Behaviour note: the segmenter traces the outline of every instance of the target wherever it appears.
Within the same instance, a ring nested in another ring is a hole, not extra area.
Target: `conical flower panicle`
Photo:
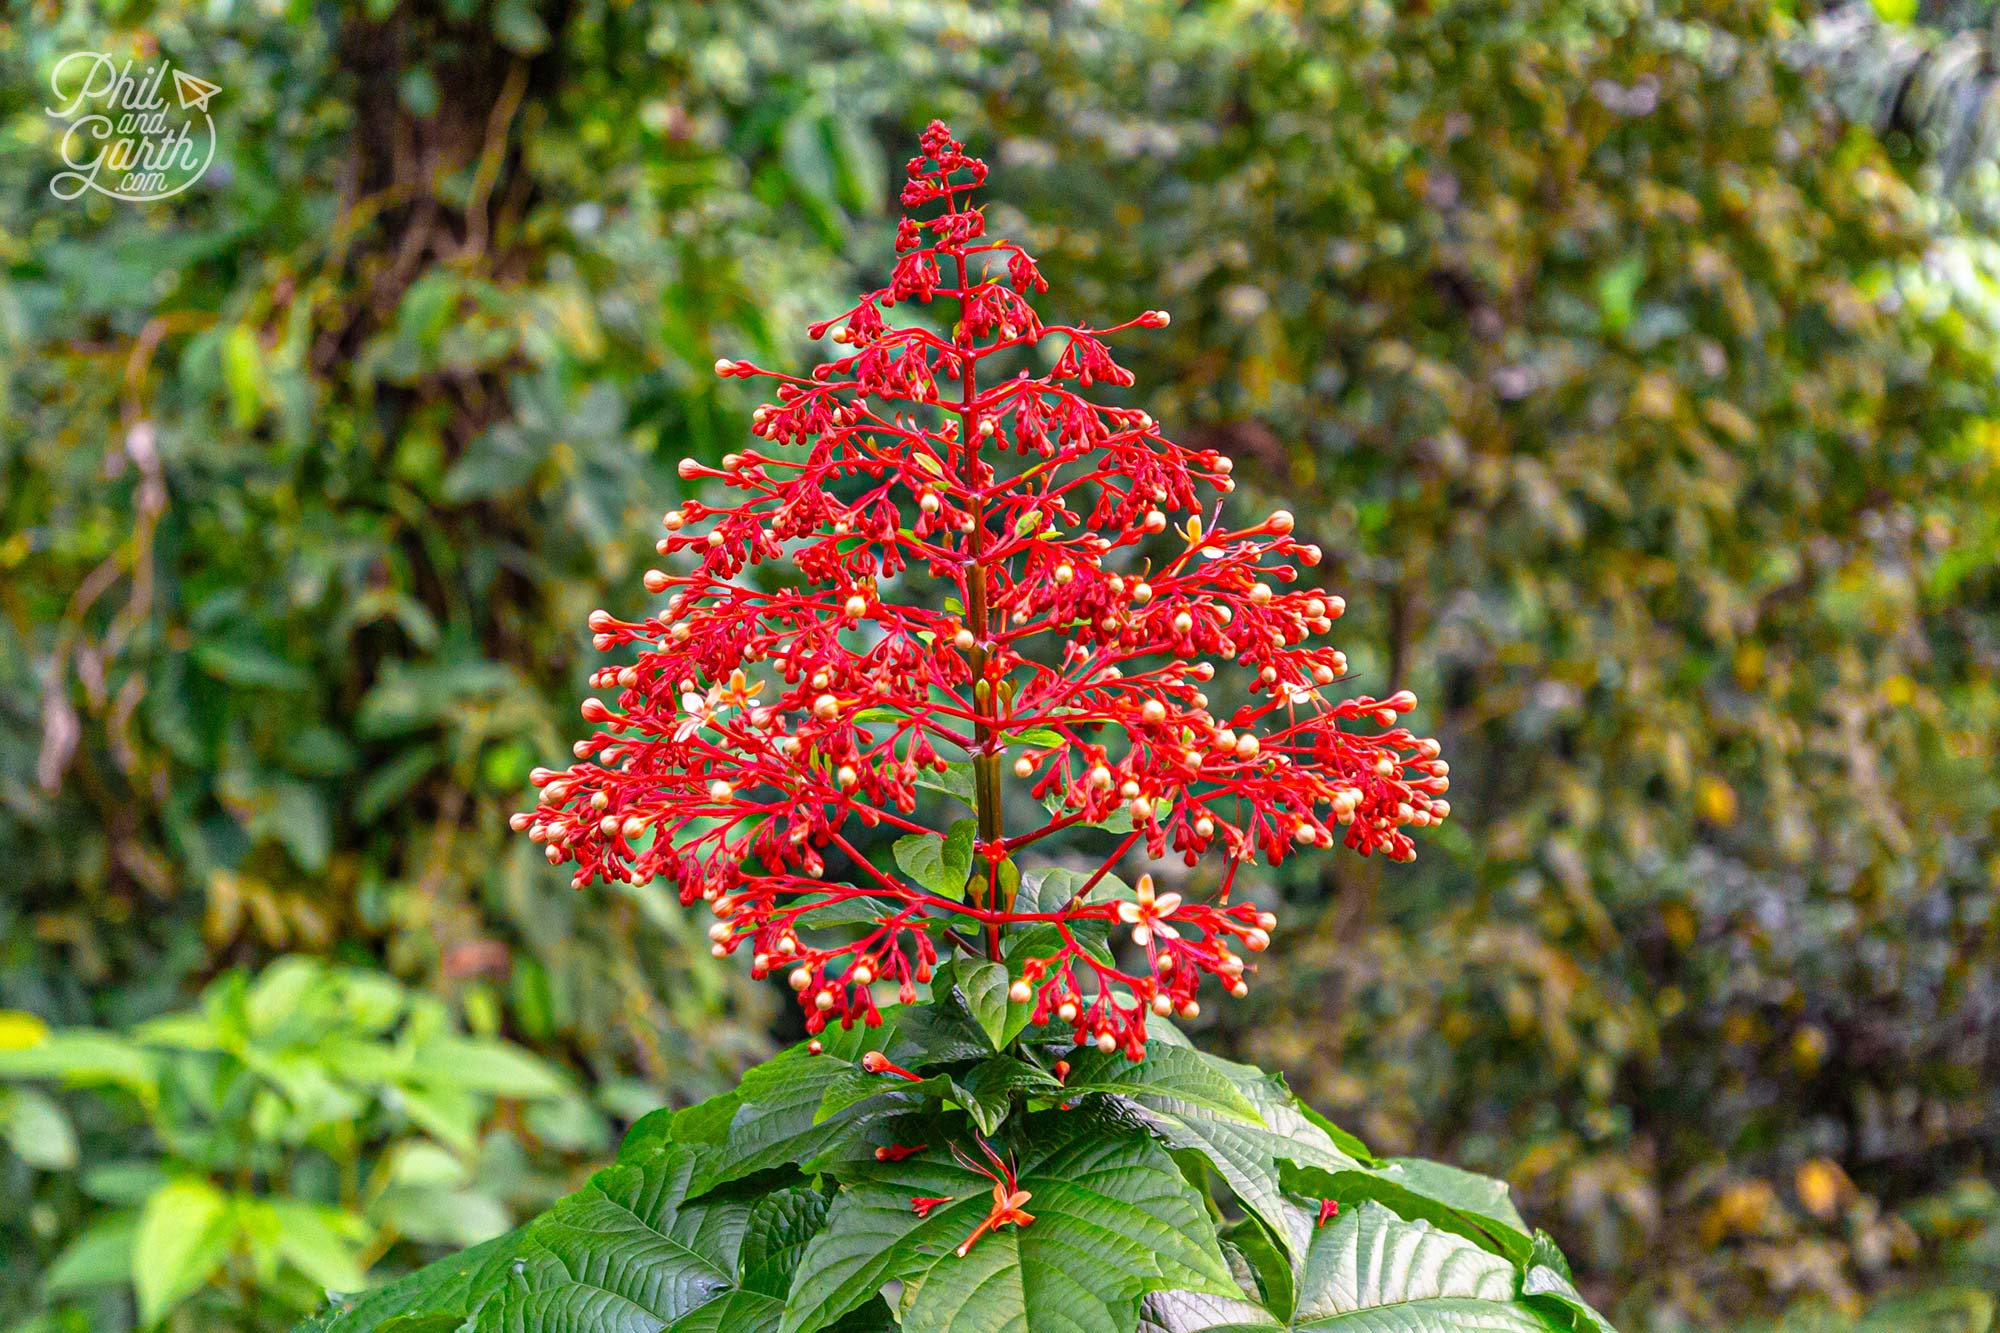
[[[688,572],[648,571],[644,587],[665,602],[645,619],[592,614],[596,647],[631,659],[596,673],[585,719],[599,725],[566,772],[537,771],[538,807],[514,818],[577,883],[665,878],[714,907],[717,955],[748,947],[756,975],[787,971],[817,1033],[828,1020],[878,1022],[873,985],[894,981],[905,1003],[930,976],[942,928],[962,930],[999,957],[1003,932],[1040,924],[1040,956],[1011,958],[1014,999],[1072,1026],[1078,1041],[1143,1055],[1146,1012],[1193,1014],[1204,976],[1241,995],[1246,953],[1266,948],[1273,917],[1229,896],[1238,866],[1340,841],[1363,854],[1414,857],[1407,829],[1443,820],[1448,779],[1436,745],[1396,724],[1415,697],[1326,699],[1347,660],[1322,640],[1344,603],[1297,580],[1320,556],[1281,510],[1238,530],[1219,524],[1231,460],[1170,443],[1144,411],[1091,402],[1085,390],[1133,381],[1111,356],[1106,336],[1168,323],[1159,310],[1106,330],[1043,323],[1028,300],[1048,287],[1029,254],[987,233],[971,197],[987,169],[936,123],[909,166],[892,281],[813,330],[850,350],[804,377],[725,359],[719,375],[773,380],[775,394],[752,418],[759,446],[680,472],[742,493],[731,507],[691,501],[667,515],[659,552]],[[849,841],[850,821],[914,833],[918,780],[968,760],[977,822],[964,897],[875,868]],[[1130,820],[1119,848],[1064,900],[1014,911],[1019,854],[1064,827]],[[1220,854],[1224,866],[1213,902],[1187,902],[1142,880],[1128,895],[1093,897],[1121,855],[1141,840],[1151,856]],[[1127,927],[1145,961],[1130,973],[1086,949],[1075,928],[1093,921]],[[882,585],[915,565],[955,591],[946,608],[893,601]],[[1021,781],[1055,813],[1033,828],[1004,828],[1002,786]],[[735,580],[750,563],[792,560],[805,585],[767,593]],[[1250,702],[1219,717],[1206,693],[1220,666],[1245,673]],[[953,316],[948,335],[887,320],[898,305],[938,302]],[[996,377],[989,361],[1058,345],[1048,373]],[[801,931],[833,916],[870,926],[852,943],[816,946]],[[844,854],[853,883],[827,880],[827,848]]]

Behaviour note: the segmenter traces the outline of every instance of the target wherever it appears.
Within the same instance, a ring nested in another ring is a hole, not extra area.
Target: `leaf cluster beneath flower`
[[[1104,1333],[1224,1333],[1285,1329],[1420,1333],[1612,1333],[1570,1284],[1566,1262],[1545,1235],[1527,1231],[1501,1183],[1418,1159],[1383,1160],[1296,1100],[1278,1077],[1196,1051],[1166,1022],[1153,1020],[1153,1055],[1140,1064],[1039,1039],[1036,1029],[1008,1038],[1009,1020],[965,977],[936,1003],[901,1010],[881,1031],[832,1032],[752,1070],[734,1093],[639,1121],[614,1164],[552,1210],[511,1233],[359,1299],[337,1300],[302,1333],[571,1333],[586,1330],[760,1333],[1068,1329]]]

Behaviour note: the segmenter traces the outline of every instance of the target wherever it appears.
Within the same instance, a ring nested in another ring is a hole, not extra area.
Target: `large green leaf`
[[[1426,1220],[1525,1266],[1534,1247],[1503,1182],[1423,1159],[1388,1159],[1372,1167],[1326,1169],[1322,1164],[1292,1160],[1295,1164],[1280,1168],[1285,1189],[1316,1197],[1337,1199],[1347,1206],[1371,1200],[1386,1204],[1404,1217]]]
[[[860,1304],[891,1280],[903,1282],[901,1317],[904,1333],[939,1333],[944,1330],[1075,1330],[1079,1333],[1133,1327],[1140,1298],[1152,1291],[1176,1288],[1227,1296],[1236,1292],[1204,1206],[1172,1161],[1149,1137],[1101,1115],[1051,1112],[1029,1119],[1019,1179],[1035,1222],[986,1235],[961,1260],[955,1250],[984,1220],[993,1202],[992,1181],[937,1149],[898,1163],[872,1163],[842,1171],[843,1187],[823,1230],[806,1250],[784,1325],[786,1333],[810,1333]],[[913,1198],[948,1198],[924,1219],[915,1215]]]
[[[1357,1170],[1361,1167],[1311,1121],[1281,1080],[1253,1068],[1182,1048],[1160,1047],[1140,1067],[1190,1060],[1231,1087],[1254,1112],[1255,1120],[1213,1114],[1208,1106],[1187,1099],[1171,1079],[1153,1083],[1135,1079],[1119,1093],[1138,1117],[1173,1149],[1199,1152],[1226,1182],[1243,1206],[1258,1216],[1294,1261],[1303,1253],[1311,1232],[1284,1200],[1280,1161],[1302,1162],[1328,1171]]]
[[[1165,1045],[1152,1048],[1146,1059],[1134,1062],[1118,1052],[1107,1054],[1091,1049],[1077,1054],[1065,1085],[1073,1094],[1100,1093],[1168,1098],[1209,1113],[1260,1127],[1264,1122],[1259,1110],[1233,1078],[1192,1048]]]
[[[1562,1327],[1519,1299],[1519,1281],[1514,1265],[1459,1236],[1440,1231],[1425,1222],[1404,1220],[1383,1206],[1369,1201],[1316,1229],[1299,1277],[1295,1308],[1277,1322],[1265,1317],[1230,1317],[1221,1323],[1162,1322],[1173,1333],[1244,1333],[1276,1327],[1321,1333],[1549,1333]]]
[[[965,1109],[981,1132],[990,1136],[1007,1117],[1017,1096],[1062,1096],[1062,1086],[1044,1070],[1017,1058],[1001,1055],[985,1061],[954,1080],[954,1100]]]
[[[669,1143],[644,1164],[609,1167],[542,1217],[511,1234],[417,1273],[379,1292],[329,1311],[310,1327],[325,1333],[460,1328],[469,1333],[659,1332],[712,1303],[728,1299],[739,1309],[780,1305],[800,1218],[791,1190],[764,1197],[732,1189],[691,1200],[691,1188],[715,1154],[709,1147]],[[746,1252],[744,1240],[754,1218],[764,1227],[758,1246]]]
[[[704,1190],[772,1168],[816,1162],[830,1154],[870,1140],[869,1133],[891,1118],[909,1113],[922,1103],[922,1095],[896,1095],[900,1090],[875,1076],[861,1074],[856,1062],[835,1054],[831,1048],[817,1057],[798,1046],[747,1073],[737,1093],[714,1111],[729,1111],[726,1121],[717,1113],[676,1123],[675,1140],[704,1143],[715,1149],[705,1164],[697,1188]],[[872,1079],[883,1091],[840,1105],[822,1119],[821,1110],[836,1087],[853,1087],[856,1079]]]

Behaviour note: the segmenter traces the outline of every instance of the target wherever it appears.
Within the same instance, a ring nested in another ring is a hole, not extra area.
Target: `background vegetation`
[[[995,162],[1000,228],[1033,243],[1081,318],[1161,304],[1176,323],[1134,347],[1145,404],[1184,440],[1222,443],[1327,546],[1360,689],[1416,688],[1455,768],[1454,820],[1413,869],[1316,862],[1281,887],[1294,906],[1253,1002],[1221,1008],[1203,1043],[1263,1059],[1385,1151],[1420,1150],[1509,1177],[1529,1214],[1561,1234],[1586,1291],[1630,1328],[1988,1328],[2000,1282],[2000,776],[2000,348],[1976,78],[1962,58],[1985,13],[1815,15],[1746,0],[1032,5],[424,0],[222,4],[10,5],[0,56],[0,1129],[0,1328],[279,1328],[359,1270],[385,1277],[554,1198],[641,1111],[717,1092],[787,1018],[655,890],[574,895],[503,827],[532,767],[571,739],[592,606],[630,603],[681,453],[717,456],[741,438],[749,402],[706,372],[719,354],[797,358],[805,320],[881,269],[887,184],[916,126],[943,113]],[[163,54],[220,85],[221,159],[200,188],[159,205],[52,199],[48,69],[74,49]]]

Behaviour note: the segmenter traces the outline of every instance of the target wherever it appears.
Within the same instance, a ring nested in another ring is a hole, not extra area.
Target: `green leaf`
[[[1465,1237],[1522,1265],[1529,1261],[1534,1245],[1509,1197],[1506,1183],[1438,1163],[1417,1159],[1390,1159],[1375,1166],[1327,1170],[1302,1162],[1282,1170],[1285,1188],[1316,1197],[1339,1199],[1345,1206],[1372,1199],[1384,1203],[1406,1218],[1427,1220],[1440,1228]]]
[[[357,1217],[337,1210],[291,1200],[273,1200],[270,1205],[275,1212],[279,1226],[277,1245],[278,1254],[321,1288],[333,1291],[353,1291],[365,1284],[364,1270],[359,1260],[361,1248],[371,1234],[371,1229]]]
[[[986,1035],[967,1010],[963,996],[954,985],[933,985],[934,994],[943,993],[930,1004],[905,1007],[897,1012],[894,1037],[884,1049],[898,1063],[919,1072],[940,1065],[985,1058],[993,1053]],[[950,975],[940,970],[941,980]]]
[[[1002,1049],[1010,1037],[1010,1009],[1018,1008],[1025,1013],[1031,1011],[1032,1005],[1011,1006],[1008,993],[1012,980],[1006,965],[994,962],[962,963],[956,969],[957,985],[969,1012],[996,1050]]]
[[[1366,1165],[1380,1165],[1378,1161],[1359,1137],[1338,1126],[1307,1103],[1301,1100],[1296,1103],[1301,1113],[1314,1125],[1324,1132],[1341,1151]]]
[[[78,1154],[77,1137],[68,1117],[54,1099],[33,1087],[0,1088],[0,1129],[14,1153],[31,1166],[50,1171],[68,1170],[76,1165]]]
[[[1518,1301],[1514,1265],[1460,1237],[1436,1230],[1423,1221],[1407,1221],[1372,1201],[1316,1229],[1300,1273],[1296,1303],[1281,1327],[1325,1333],[1547,1333],[1556,1328],[1531,1306]],[[1198,1328],[1223,1333],[1271,1328],[1266,1320],[1180,1325],[1189,1333]]]
[[[713,1301],[738,1293],[739,1258],[757,1198],[729,1190],[694,1199],[693,1187],[713,1150],[696,1145],[668,1145],[645,1164],[609,1167],[540,1218],[509,1235],[422,1271],[348,1306],[331,1310],[309,1327],[317,1333],[431,1329],[433,1320],[451,1317],[476,1331],[575,1330],[661,1330]]]
[[[111,1084],[127,1088],[144,1098],[150,1098],[156,1089],[160,1058],[120,1036],[87,1028],[48,1032],[30,1045],[12,1049],[0,1049],[0,1077],[58,1079],[67,1084],[83,1086]]]
[[[822,1120],[819,1113],[829,1090],[859,1072],[854,1062],[837,1056],[830,1047],[825,1055],[812,1056],[799,1046],[746,1073],[728,1123],[718,1135],[712,1118],[703,1124],[716,1151],[700,1171],[699,1188],[703,1191],[774,1167],[803,1166],[840,1152],[894,1143],[888,1123],[912,1111],[922,1096],[874,1095],[851,1102]]]
[[[872,925],[896,913],[898,907],[883,899],[872,897],[846,897],[832,900],[820,899],[825,905],[807,906],[797,919],[800,925],[810,928],[827,928],[850,925]]]
[[[1173,1149],[1197,1152],[1220,1174],[1243,1205],[1259,1219],[1292,1259],[1301,1255],[1310,1239],[1310,1226],[1285,1202],[1280,1161],[1303,1162],[1332,1172],[1360,1168],[1302,1113],[1302,1107],[1280,1080],[1254,1068],[1192,1051],[1163,1046],[1148,1056],[1147,1065],[1158,1059],[1194,1061],[1231,1085],[1256,1112],[1256,1123],[1219,1116],[1179,1095],[1171,1086],[1137,1082],[1120,1095],[1136,1116]]]
[[[917,1081],[911,1081],[892,1074],[871,1073],[857,1066],[851,1066],[828,1085],[815,1116],[815,1123],[820,1123],[854,1106],[880,1098],[895,1098],[897,1102],[878,1102],[868,1109],[879,1112],[899,1108],[912,1111],[920,1110],[927,1099],[940,1101],[952,1093],[952,1081],[941,1074]]]
[[[901,1324],[904,1333],[940,1333],[955,1329],[1108,1329],[1130,1324],[1138,1301],[1150,1291],[1179,1289],[1233,1296],[1236,1292],[1204,1205],[1163,1150],[1145,1136],[1098,1115],[1050,1112],[1029,1120],[1018,1183],[1033,1196],[1024,1204],[1035,1222],[987,1234],[961,1260],[955,1251],[987,1215],[993,1203],[993,1181],[936,1150],[896,1163],[866,1163],[841,1171],[843,1186],[825,1226],[806,1250],[783,1324],[785,1333],[809,1333],[860,1305],[890,1280],[903,1282]],[[910,1205],[914,1196],[952,1199],[920,1220]]]
[[[1063,1092],[1062,1086],[1046,1071],[1012,1056],[1001,1055],[984,1061],[954,1081],[955,1099],[966,1111],[982,1134],[991,1135],[1007,1117],[1017,1095],[1060,1097]]]
[[[970,807],[976,804],[972,764],[965,762],[952,762],[941,773],[931,770],[921,770],[915,780],[915,785],[921,788],[942,792],[959,800]]]
[[[523,1049],[500,1040],[436,1036],[418,1046],[413,1073],[424,1083],[467,1091],[521,1099],[543,1099],[563,1096],[570,1090],[567,1082],[551,1065]]]
[[[51,1263],[41,1278],[41,1289],[46,1296],[70,1294],[103,1286],[122,1285],[130,1281],[138,1221],[137,1213],[120,1210],[99,1217],[71,1240]]]
[[[806,1247],[824,1223],[831,1201],[824,1193],[807,1186],[794,1186],[774,1192],[757,1201],[750,1213],[739,1263],[739,1281],[743,1289],[782,1299],[788,1293]]]
[[[933,893],[956,900],[963,900],[972,865],[977,821],[964,819],[955,822],[945,836],[929,833],[905,836],[894,844],[893,853],[898,866],[915,881]]]
[[[229,1204],[226,1196],[205,1180],[181,1177],[162,1186],[145,1203],[139,1219],[132,1252],[132,1278],[137,1294],[141,1324],[153,1324],[207,1281],[223,1264],[229,1245]]]
[[[529,1227],[524,1227],[427,1266],[387,1286],[357,1298],[336,1298],[297,1333],[433,1333],[456,1328],[503,1279],[517,1255],[526,1248]]]
[[[1054,913],[1064,907],[1087,877],[1080,872],[1064,867],[1041,867],[1023,873],[1013,902],[1017,913]],[[1050,956],[1065,944],[1060,932],[1053,923],[1035,922],[1013,926],[1003,940],[1003,949],[1008,958]],[[1109,944],[1109,923],[1099,920],[1084,920],[1069,923],[1070,937],[1099,960],[1109,964],[1113,959]],[[1107,901],[1119,896],[1130,896],[1130,890],[1117,877],[1107,875],[1093,888],[1093,895],[1102,894]]]
[[[1184,1105],[1260,1128],[1265,1124],[1256,1106],[1235,1081],[1192,1048],[1164,1046],[1150,1050],[1146,1059],[1134,1062],[1117,1051],[1107,1055],[1092,1048],[1078,1053],[1064,1087],[1072,1094],[1100,1093],[1169,1098]]]
[[[1534,1257],[1522,1278],[1522,1295],[1531,1302],[1556,1313],[1559,1326],[1571,1333],[1616,1333],[1607,1320],[1585,1301],[1572,1282],[1566,1260],[1546,1233],[1537,1231],[1534,1236]]]
[[[1245,1289],[1268,1309],[1292,1309],[1295,1303],[1297,1274],[1294,1266],[1306,1248],[1302,1244],[1295,1253],[1280,1245],[1275,1231],[1255,1216],[1242,1218],[1223,1232],[1226,1254],[1232,1249],[1251,1278]],[[1307,1225],[1312,1221],[1296,1203],[1287,1201],[1281,1205]],[[1239,1284],[1244,1282],[1244,1273],[1238,1272]],[[1309,1237],[1309,1229],[1301,1232]]]

